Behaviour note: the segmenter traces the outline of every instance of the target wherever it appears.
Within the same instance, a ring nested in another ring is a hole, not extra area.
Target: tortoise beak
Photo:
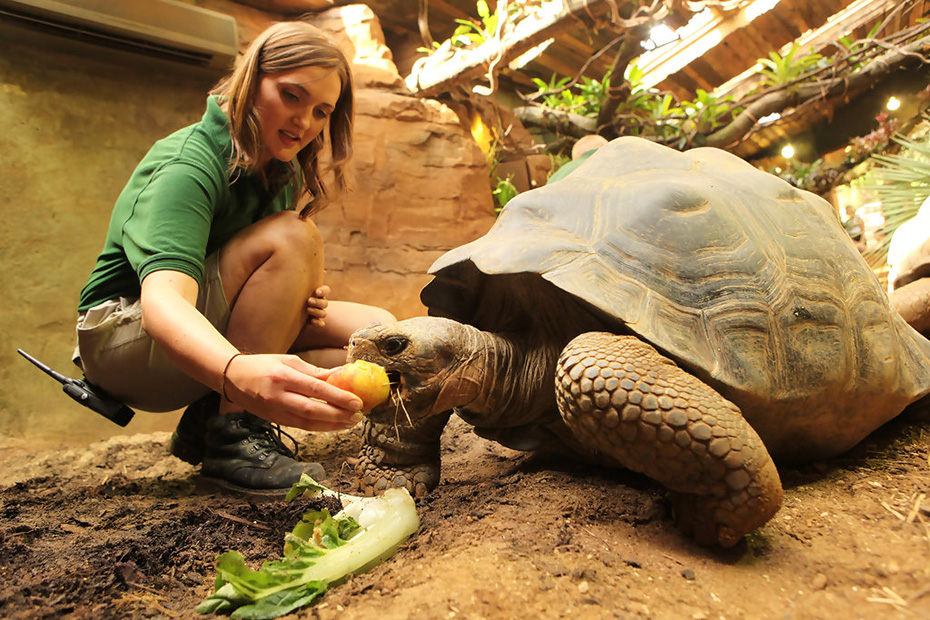
[[[377,343],[379,336],[384,332],[384,327],[379,324],[375,324],[358,330],[350,336],[347,352],[348,361],[362,360],[381,365],[387,370],[387,365],[389,361],[379,350]]]

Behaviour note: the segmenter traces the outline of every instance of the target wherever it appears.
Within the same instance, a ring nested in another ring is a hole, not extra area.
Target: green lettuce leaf
[[[419,523],[414,502],[406,490],[392,488],[379,497],[366,498],[337,494],[304,475],[286,497],[329,495],[339,497],[344,507],[335,517],[326,509],[306,512],[290,533],[285,534],[283,558],[265,561],[259,570],[250,569],[238,551],[228,551],[217,557],[217,576],[213,593],[194,609],[199,613],[231,614],[232,618],[261,620],[279,617],[311,603],[325,592],[329,586],[342,582],[349,575],[366,571],[391,556],[402,543],[418,529]]]

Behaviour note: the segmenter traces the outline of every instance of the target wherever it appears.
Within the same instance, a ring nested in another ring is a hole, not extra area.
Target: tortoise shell
[[[833,207],[822,198],[800,190],[721,149],[701,148],[680,152],[639,138],[623,137],[606,144],[566,178],[514,197],[486,236],[444,254],[429,270],[436,276],[420,295],[431,313],[490,328],[477,318],[490,314],[480,308],[487,290],[507,286],[503,274],[531,273],[554,285],[555,294],[569,293],[609,315],[735,402],[775,455],[788,458],[840,452],[930,390],[930,343],[907,325],[891,307],[885,291],[844,230]],[[798,439],[798,431],[841,435],[831,446],[818,439]],[[518,311],[547,313],[545,304]]]

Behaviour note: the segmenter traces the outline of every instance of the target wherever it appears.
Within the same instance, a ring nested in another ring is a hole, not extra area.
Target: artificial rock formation
[[[362,4],[331,9],[314,17],[311,21],[331,33],[352,61],[356,88],[355,157],[356,180],[352,193],[315,216],[326,244],[327,281],[333,289],[333,297],[382,305],[401,317],[425,313],[417,294],[430,278],[426,273],[432,262],[445,251],[484,234],[495,220],[485,158],[456,112],[437,100],[416,98],[407,93],[384,41],[376,16]]]
[[[353,192],[314,216],[326,243],[326,281],[333,288],[332,298],[374,304],[387,308],[401,318],[426,313],[419,301],[419,291],[430,279],[426,270],[443,252],[483,235],[495,219],[486,159],[468,130],[467,110],[453,109],[437,100],[415,97],[409,92],[394,63],[377,17],[366,4],[353,4],[320,11],[321,0],[304,1],[290,0],[267,9],[281,11],[278,16],[256,10],[257,3],[212,0],[207,7],[234,15],[240,27],[240,44],[244,47],[274,19],[307,19],[330,34],[352,63],[356,99]]]

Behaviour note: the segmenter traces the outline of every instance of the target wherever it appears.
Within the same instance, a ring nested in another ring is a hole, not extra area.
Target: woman
[[[76,359],[88,379],[131,406],[148,411],[169,411],[189,404],[172,438],[171,453],[195,465],[202,460],[201,481],[206,487],[254,496],[280,496],[305,472],[317,477],[324,475],[319,464],[297,462],[271,422],[320,432],[346,429],[360,421],[358,397],[326,383],[332,367],[345,362],[345,346],[352,331],[375,321],[394,321],[388,312],[371,306],[326,300],[330,288],[323,284],[323,250],[320,234],[308,217],[329,199],[321,165],[328,134],[328,157],[336,191],[344,191],[352,135],[353,91],[349,65],[340,51],[320,30],[302,21],[273,24],[251,44],[235,70],[213,89],[202,120],[156,143],[137,168],[115,204],[105,246],[80,297]],[[292,209],[304,194],[309,201],[299,214]],[[288,352],[306,351],[315,366]]]

